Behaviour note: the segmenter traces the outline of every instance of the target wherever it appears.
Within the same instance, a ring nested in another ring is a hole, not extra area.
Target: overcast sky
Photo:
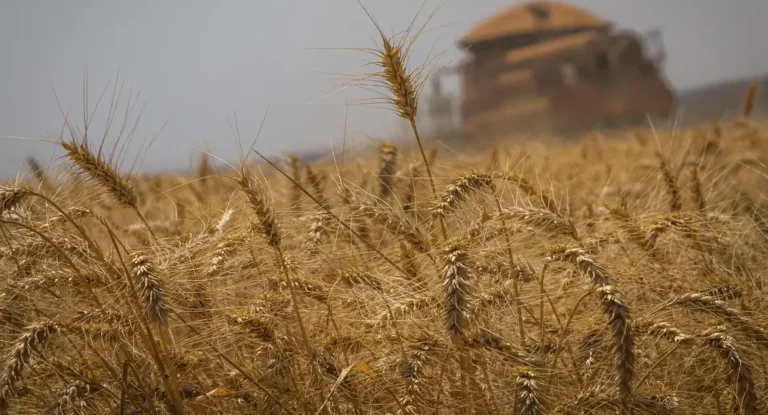
[[[236,112],[244,139],[254,136],[266,111],[268,117],[257,148],[273,153],[326,146],[342,137],[346,102],[373,96],[367,91],[346,89],[329,95],[340,82],[332,75],[348,72],[361,64],[366,54],[344,48],[373,47],[376,30],[355,0],[241,0],[216,1],[5,0],[0,3],[0,136],[57,137],[64,121],[53,91],[75,120],[82,120],[83,73],[87,69],[92,102],[118,71],[128,90],[139,92],[140,103],[146,103],[134,143],[137,148],[143,140],[158,136],[140,167],[144,170],[176,170],[188,167],[203,148],[228,160],[236,156],[236,145],[226,119]],[[768,73],[768,56],[766,52],[768,0],[575,0],[576,4],[615,22],[618,27],[641,31],[660,27],[668,53],[666,75],[674,87],[683,88],[719,80]],[[440,6],[429,25],[431,29],[417,44],[411,59],[418,64],[432,51],[447,48],[438,64],[449,65],[461,57],[461,52],[451,45],[477,22],[517,1],[503,0],[427,0],[423,17]],[[348,136],[359,141],[396,131],[396,117],[392,113],[357,105],[348,109]],[[47,163],[53,158],[54,144],[0,138],[0,178],[25,170],[24,160],[30,153]],[[363,2],[388,34],[405,29],[421,5],[419,0],[368,0]]]

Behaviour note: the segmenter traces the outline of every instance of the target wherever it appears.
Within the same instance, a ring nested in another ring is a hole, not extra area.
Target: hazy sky
[[[375,30],[356,0],[281,0],[219,1],[3,0],[0,9],[0,136],[58,137],[64,120],[53,93],[75,120],[82,121],[82,79],[87,68],[91,102],[118,71],[125,84],[126,98],[130,87],[146,103],[134,143],[137,148],[142,141],[157,134],[157,139],[141,166],[142,170],[170,170],[186,168],[202,148],[229,160],[236,156],[236,145],[226,118],[236,112],[244,139],[254,136],[266,111],[268,117],[257,148],[270,152],[328,146],[329,141],[340,141],[344,125],[345,103],[373,95],[359,89],[343,90],[324,98],[340,83],[333,74],[345,73],[360,65],[367,56],[359,51],[341,49],[374,46]],[[641,31],[660,27],[668,53],[666,75],[677,89],[722,79],[768,73],[768,56],[765,45],[768,34],[768,0],[575,0],[577,4],[615,22],[617,26]],[[432,50],[447,48],[439,64],[452,64],[462,53],[451,44],[476,23],[516,0],[427,0],[422,17],[440,7],[413,52],[413,62],[422,62]],[[397,124],[393,113],[357,105],[349,108],[348,136],[360,142],[371,136],[393,133]],[[30,153],[48,163],[55,151],[54,144],[0,138],[0,178],[24,168],[24,160]],[[388,34],[405,29],[422,3],[418,0],[368,0],[363,2]]]

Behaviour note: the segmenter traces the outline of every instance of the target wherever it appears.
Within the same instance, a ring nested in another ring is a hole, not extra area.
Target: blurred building
[[[647,117],[667,118],[675,109],[675,98],[661,72],[665,55],[659,32],[652,32],[643,36],[628,31],[616,30],[611,23],[581,8],[558,2],[534,2],[510,7],[480,23],[460,40],[469,56],[455,71],[460,75],[462,87],[460,109],[462,128],[466,135],[490,138],[531,131],[558,133],[647,122]]]

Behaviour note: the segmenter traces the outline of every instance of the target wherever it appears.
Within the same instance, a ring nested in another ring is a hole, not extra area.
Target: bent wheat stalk
[[[567,249],[563,250],[555,249],[547,259],[549,261],[556,261],[569,263],[577,267],[582,274],[590,279],[600,297],[603,312],[608,318],[608,325],[612,333],[617,355],[616,369],[619,377],[618,388],[623,413],[629,413],[632,396],[631,384],[634,374],[634,340],[632,328],[629,321],[629,309],[623,301],[619,293],[614,286],[614,281],[601,266],[597,265],[592,259],[587,257],[581,249]]]

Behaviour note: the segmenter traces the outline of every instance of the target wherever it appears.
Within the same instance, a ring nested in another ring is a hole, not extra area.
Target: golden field
[[[250,151],[246,161],[226,169],[215,169],[206,156],[190,175],[130,175],[119,172],[108,148],[74,128],[59,142],[66,154],[61,175],[31,163],[35,174],[1,187],[0,292],[1,347],[0,400],[4,412],[18,414],[561,414],[764,414],[768,387],[768,315],[763,272],[768,265],[767,130],[749,118],[749,99],[743,117],[680,131],[636,130],[559,142],[500,142],[494,147],[454,152],[433,143],[421,143],[416,122],[418,85],[407,69],[400,47],[385,39],[377,55],[382,71],[371,75],[389,91],[390,103],[412,125],[416,140],[381,144],[377,153],[309,163],[297,158],[265,162]]]

